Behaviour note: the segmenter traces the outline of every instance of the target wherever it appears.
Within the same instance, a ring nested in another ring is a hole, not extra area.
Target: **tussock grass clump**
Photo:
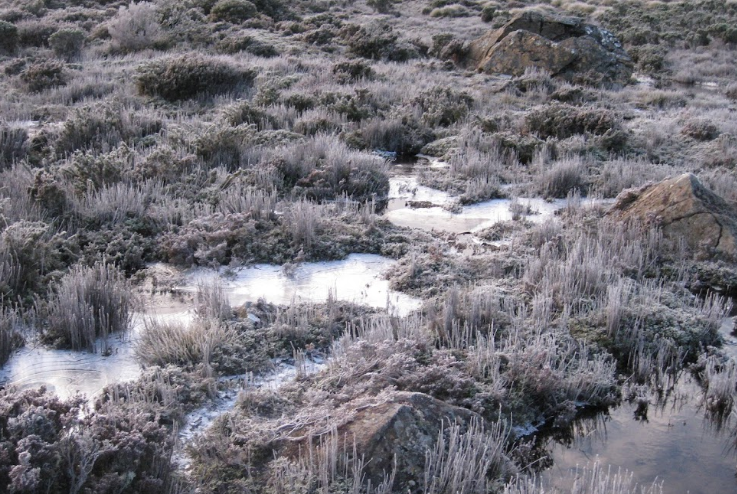
[[[213,350],[226,343],[233,338],[233,333],[225,326],[213,319],[198,318],[188,325],[177,322],[164,322],[153,320],[146,320],[135,349],[136,356],[141,363],[148,366],[155,365],[164,367],[171,364],[187,368],[191,368],[199,364],[209,366]]]
[[[706,407],[709,411],[725,415],[730,413],[733,407],[737,383],[737,365],[732,359],[725,362],[721,361],[715,356],[711,356],[707,358],[703,376],[706,386],[704,401]]]
[[[160,59],[141,65],[137,68],[136,85],[140,94],[150,96],[157,96],[169,101],[176,101],[190,99],[200,96],[209,96],[225,93],[239,93],[251,84],[255,76],[255,72],[223,59],[195,54]]]
[[[423,494],[465,493],[472,494],[484,494],[488,492],[489,478],[496,479],[504,476],[509,465],[505,454],[506,442],[508,434],[503,421],[498,420],[487,431],[480,421],[474,419],[466,431],[462,431],[460,426],[455,424],[440,432],[434,447],[427,452],[424,473]]]
[[[597,461],[592,465],[588,465],[570,471],[570,491],[563,491],[559,488],[548,488],[542,481],[534,476],[526,477],[518,477],[504,487],[503,494],[542,494],[568,492],[572,494],[663,494],[662,482],[654,482],[649,485],[639,485],[633,482],[633,474],[625,470],[612,471],[612,467],[604,467]]]
[[[379,158],[363,153],[359,153],[351,150],[334,135],[317,134],[306,142],[301,142],[275,150],[268,159],[274,163],[281,176],[283,188],[292,191],[297,197],[301,196],[314,201],[321,201],[337,199],[344,196],[360,202],[370,201],[374,198],[386,197],[389,189],[389,181],[386,175],[387,165]]]
[[[317,440],[314,445],[310,444],[303,450],[301,449],[296,459],[279,458],[269,464],[268,488],[276,493],[285,494],[304,489],[310,492],[331,492],[335,490],[358,493],[373,494],[391,494],[395,478],[395,471],[386,472],[383,479],[375,486],[365,478],[366,459],[359,456],[355,448],[351,448],[334,427],[333,428]]]
[[[102,351],[107,351],[107,336],[113,333],[127,331],[130,325],[134,302],[134,298],[129,285],[115,267],[102,262],[91,267],[76,265],[60,279],[47,303],[37,303],[38,310],[44,320],[43,337],[58,346],[70,347],[75,350],[86,349],[94,352],[97,347],[96,341],[98,337],[104,338]]]
[[[153,197],[157,197],[162,193],[160,183],[151,181],[138,185],[119,183],[97,190],[89,190],[81,201],[75,205],[75,209],[79,216],[93,224],[117,225],[133,218],[143,218]]]
[[[197,288],[196,297],[196,312],[199,317],[206,320],[211,319],[219,321],[230,319],[233,313],[222,283],[217,279],[211,283],[199,284]]]
[[[15,349],[22,345],[23,341],[20,332],[22,328],[22,320],[18,310],[0,305],[0,368],[5,364]],[[2,266],[0,266],[0,275],[3,275]]]
[[[411,156],[419,152],[423,147],[434,139],[434,133],[418,121],[412,118],[404,119],[398,117],[385,119],[377,118],[367,119],[361,122],[360,132],[346,139],[350,144],[356,147],[395,152],[400,156]]]
[[[317,234],[320,227],[323,211],[320,206],[305,200],[301,200],[292,204],[286,216],[286,220],[293,242],[298,245],[304,245],[307,249],[311,248],[316,239]]]
[[[617,159],[604,162],[598,171],[598,175],[592,178],[592,186],[597,194],[607,198],[614,198],[622,191],[629,188],[642,186],[649,181],[658,182],[673,174],[674,170],[670,165],[650,163],[643,159]]]
[[[219,197],[218,210],[224,214],[241,213],[248,213],[256,221],[274,219],[278,200],[278,196],[276,191],[265,191],[246,184],[242,181],[236,181],[223,190]]]
[[[536,176],[537,189],[544,198],[565,198],[573,191],[583,189],[585,185],[586,165],[580,157],[574,157],[568,159],[558,160],[552,163],[548,166],[542,165],[542,173]]]

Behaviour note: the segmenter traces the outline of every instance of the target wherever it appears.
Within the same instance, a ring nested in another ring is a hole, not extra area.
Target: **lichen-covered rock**
[[[396,485],[403,485],[406,481],[421,479],[424,471],[426,452],[433,447],[442,428],[454,424],[459,424],[467,427],[474,419],[481,420],[477,414],[469,410],[448,404],[422,393],[410,392],[395,392],[390,399],[375,406],[368,406],[357,412],[353,420],[339,429],[340,436],[348,438],[349,444],[355,442],[357,453],[367,460],[365,474],[375,485],[394,468],[393,462],[396,456]]]
[[[375,486],[393,473],[395,488],[402,486],[403,493],[409,485],[419,485],[423,477],[426,453],[434,447],[441,431],[452,425],[458,425],[462,431],[468,430],[472,423],[482,423],[481,417],[475,412],[443,402],[424,393],[399,391],[386,391],[374,397],[363,397],[345,404],[339,410],[332,413],[332,420],[337,420],[334,437],[339,438],[340,446],[365,462],[362,471],[365,480]],[[325,433],[328,429],[316,429],[309,427],[294,429],[291,435],[298,437],[289,439],[283,438],[270,444],[271,449],[278,452],[280,456],[294,459],[305,456],[305,451],[314,448],[312,455],[318,455],[320,449],[325,448]]]
[[[576,18],[556,16],[535,11],[527,11],[517,15],[502,27],[473,41],[469,47],[468,65],[480,71],[492,74],[496,73],[520,76],[529,68],[545,70],[553,76],[576,83],[613,86],[621,86],[628,82],[632,74],[632,61],[613,34]]]
[[[647,185],[639,189],[631,189],[621,192],[609,214],[621,220],[637,220],[662,227],[664,237],[676,242],[682,242],[693,253],[703,259],[722,258],[732,260],[737,258],[737,211],[725,201],[702,185],[693,174],[688,173],[655,184]]]

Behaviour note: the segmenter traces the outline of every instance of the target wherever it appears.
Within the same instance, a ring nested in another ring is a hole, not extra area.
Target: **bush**
[[[26,21],[18,23],[18,29],[19,45],[25,47],[43,47],[48,46],[49,39],[59,28],[59,24],[55,22],[44,19],[34,21]]]
[[[0,293],[0,301],[19,302],[24,305],[28,304],[32,301],[34,293],[44,293],[50,280],[50,274],[63,266],[62,261],[68,248],[60,234],[54,235],[48,224],[42,222],[18,221],[7,226],[0,234]]]
[[[17,48],[19,39],[18,30],[14,24],[4,21],[0,21],[0,54],[10,55],[14,54]]]
[[[112,48],[117,51],[129,52],[162,46],[166,43],[166,34],[159,22],[159,15],[154,3],[144,2],[137,3],[133,2],[127,7],[121,6],[117,14],[108,24],[107,28],[112,41]]]
[[[611,110],[592,108],[583,108],[562,104],[553,104],[532,111],[524,118],[527,130],[535,133],[542,139],[553,137],[564,139],[579,134],[603,135],[610,131],[618,130],[620,126],[618,117]]]
[[[86,38],[85,33],[79,29],[61,29],[49,37],[49,44],[56,56],[65,60],[73,60],[78,58],[84,45]]]
[[[413,100],[413,104],[421,109],[422,113],[422,123],[431,128],[439,126],[448,126],[459,121],[466,116],[473,103],[473,98],[465,92],[457,92],[449,88],[443,87],[437,87],[424,92]]]
[[[450,60],[457,63],[461,62],[465,57],[469,47],[461,40],[455,38],[452,34],[445,33],[432,36],[432,45],[429,51],[429,54],[442,60]]]
[[[348,61],[335,64],[332,69],[332,72],[336,77],[339,83],[344,84],[352,83],[364,80],[373,80],[376,75],[375,71],[368,65],[364,62],[360,61]]]
[[[271,58],[279,55],[278,51],[273,45],[264,43],[247,35],[233,37],[227,37],[217,42],[215,48],[219,53],[230,54],[235,54],[244,51],[253,55],[266,58]]]
[[[737,83],[732,83],[727,86],[725,93],[726,97],[730,99],[730,100],[737,101]]]
[[[493,21],[496,14],[496,6],[492,5],[485,5],[481,11],[481,20],[487,23]]]
[[[369,26],[346,25],[341,31],[341,35],[347,42],[349,53],[359,57],[377,60],[384,60],[400,62],[419,57],[417,50],[412,46],[399,41],[399,36],[393,32],[391,26],[384,24],[374,24]]]
[[[14,162],[23,158],[26,153],[25,144],[28,139],[28,134],[25,128],[15,128],[3,125],[0,129],[0,171],[11,166]]]
[[[34,177],[33,183],[28,189],[28,194],[35,205],[39,206],[42,211],[53,218],[62,218],[70,208],[70,203],[67,196],[66,184],[60,183],[54,175],[44,170],[39,170]]]
[[[431,130],[412,119],[403,120],[397,119],[385,119],[375,118],[364,122],[363,121],[359,132],[345,137],[347,143],[354,147],[395,152],[402,156],[411,156],[418,153],[425,145],[434,140],[434,135]]]
[[[31,64],[31,65],[24,69],[20,76],[21,80],[30,92],[41,92],[51,88],[67,85],[64,70],[64,65],[57,61],[49,60]]]
[[[39,309],[45,320],[44,339],[51,342],[56,346],[69,347],[75,350],[84,349],[95,351],[97,337],[104,338],[102,351],[107,351],[107,336],[114,332],[126,331],[129,327],[132,315],[133,303],[133,296],[128,284],[117,269],[105,263],[97,263],[91,267],[77,265],[61,278],[47,304]]]
[[[7,492],[22,493],[44,492],[50,494],[89,492],[102,493],[169,492],[174,435],[162,423],[168,416],[169,411],[160,403],[161,399],[153,393],[142,396],[126,387],[121,387],[108,402],[97,405],[98,411],[81,413],[85,399],[79,395],[63,402],[44,389],[20,391],[12,388],[0,391],[0,408],[3,412],[0,436],[4,453],[0,458],[0,485],[6,486]],[[161,378],[157,384],[160,396],[169,390]]]
[[[219,0],[213,7],[210,13],[210,18],[215,21],[223,21],[236,24],[241,23],[257,15],[257,10],[254,4],[247,0]]]
[[[259,13],[263,14],[272,18],[275,20],[283,20],[292,16],[286,7],[282,0],[254,0],[252,1]]]
[[[255,125],[258,131],[263,130],[268,127],[272,127],[276,125],[276,119],[265,111],[244,101],[226,109],[225,114],[225,120],[232,126],[236,127],[242,124]]]
[[[228,92],[237,92],[252,83],[256,73],[252,71],[218,59],[199,55],[187,55],[177,57],[160,59],[137,67],[136,83],[139,93],[143,95],[157,96],[169,101],[177,101],[205,95],[213,95]]]
[[[367,0],[366,4],[377,12],[382,13],[388,13],[393,5],[393,0]]]
[[[707,120],[693,120],[686,123],[681,130],[682,134],[699,141],[709,141],[715,139],[719,134],[719,129],[711,122]]]

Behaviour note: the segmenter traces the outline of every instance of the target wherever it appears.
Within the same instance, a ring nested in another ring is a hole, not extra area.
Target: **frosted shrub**
[[[115,51],[132,52],[155,47],[164,43],[166,38],[164,30],[159,23],[157,10],[154,4],[147,2],[133,3],[127,7],[121,6],[117,15],[108,23],[108,31],[112,40],[112,46]]]
[[[56,56],[65,60],[73,60],[79,57],[86,39],[85,33],[78,29],[65,28],[58,31],[49,37],[49,44]]]

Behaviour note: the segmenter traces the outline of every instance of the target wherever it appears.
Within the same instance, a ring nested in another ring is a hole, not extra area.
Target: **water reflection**
[[[402,316],[420,308],[421,300],[389,289],[389,282],[382,275],[397,262],[379,255],[361,254],[351,254],[345,260],[301,264],[288,273],[280,266],[264,264],[230,270],[225,268],[218,270],[199,268],[188,273],[185,278],[185,284],[178,289],[186,291],[196,291],[198,283],[208,282],[216,278],[222,278],[224,291],[233,307],[249,302],[255,302],[262,298],[270,303],[288,305],[294,302],[324,302],[331,296],[337,299],[378,308],[385,308],[391,313]]]
[[[706,413],[703,406],[703,390],[690,374],[683,374],[672,389],[660,393],[651,391],[647,396],[647,414],[643,417],[637,413],[641,403],[636,399],[624,401],[617,407],[608,411],[585,415],[576,420],[569,428],[550,432],[538,438],[540,446],[548,451],[555,465],[543,474],[549,483],[562,488],[561,473],[599,458],[601,463],[633,471],[635,483],[648,485],[657,480],[664,480],[663,492],[701,494],[737,491],[737,481],[735,477],[735,464],[737,457],[734,446],[734,413],[719,417]]]
[[[325,302],[328,296],[378,308],[387,308],[392,314],[405,315],[420,307],[421,300],[391,290],[382,275],[397,262],[378,255],[351,255],[341,261],[302,264],[288,276],[280,266],[262,265],[233,270],[196,269],[185,275],[185,284],[179,288],[184,292],[195,292],[199,283],[223,276],[225,291],[232,307],[237,307],[247,301],[256,301],[261,298],[271,303],[288,305],[294,302]],[[136,379],[142,372],[134,354],[135,341],[144,317],[154,317],[160,320],[190,322],[194,314],[189,304],[170,296],[158,296],[149,300],[144,313],[136,315],[132,329],[127,335],[114,335],[110,337],[111,355],[63,350],[56,350],[31,344],[15,353],[0,371],[0,384],[10,384],[24,389],[45,386],[63,399],[80,392],[91,398],[100,393],[104,386],[112,383]]]

